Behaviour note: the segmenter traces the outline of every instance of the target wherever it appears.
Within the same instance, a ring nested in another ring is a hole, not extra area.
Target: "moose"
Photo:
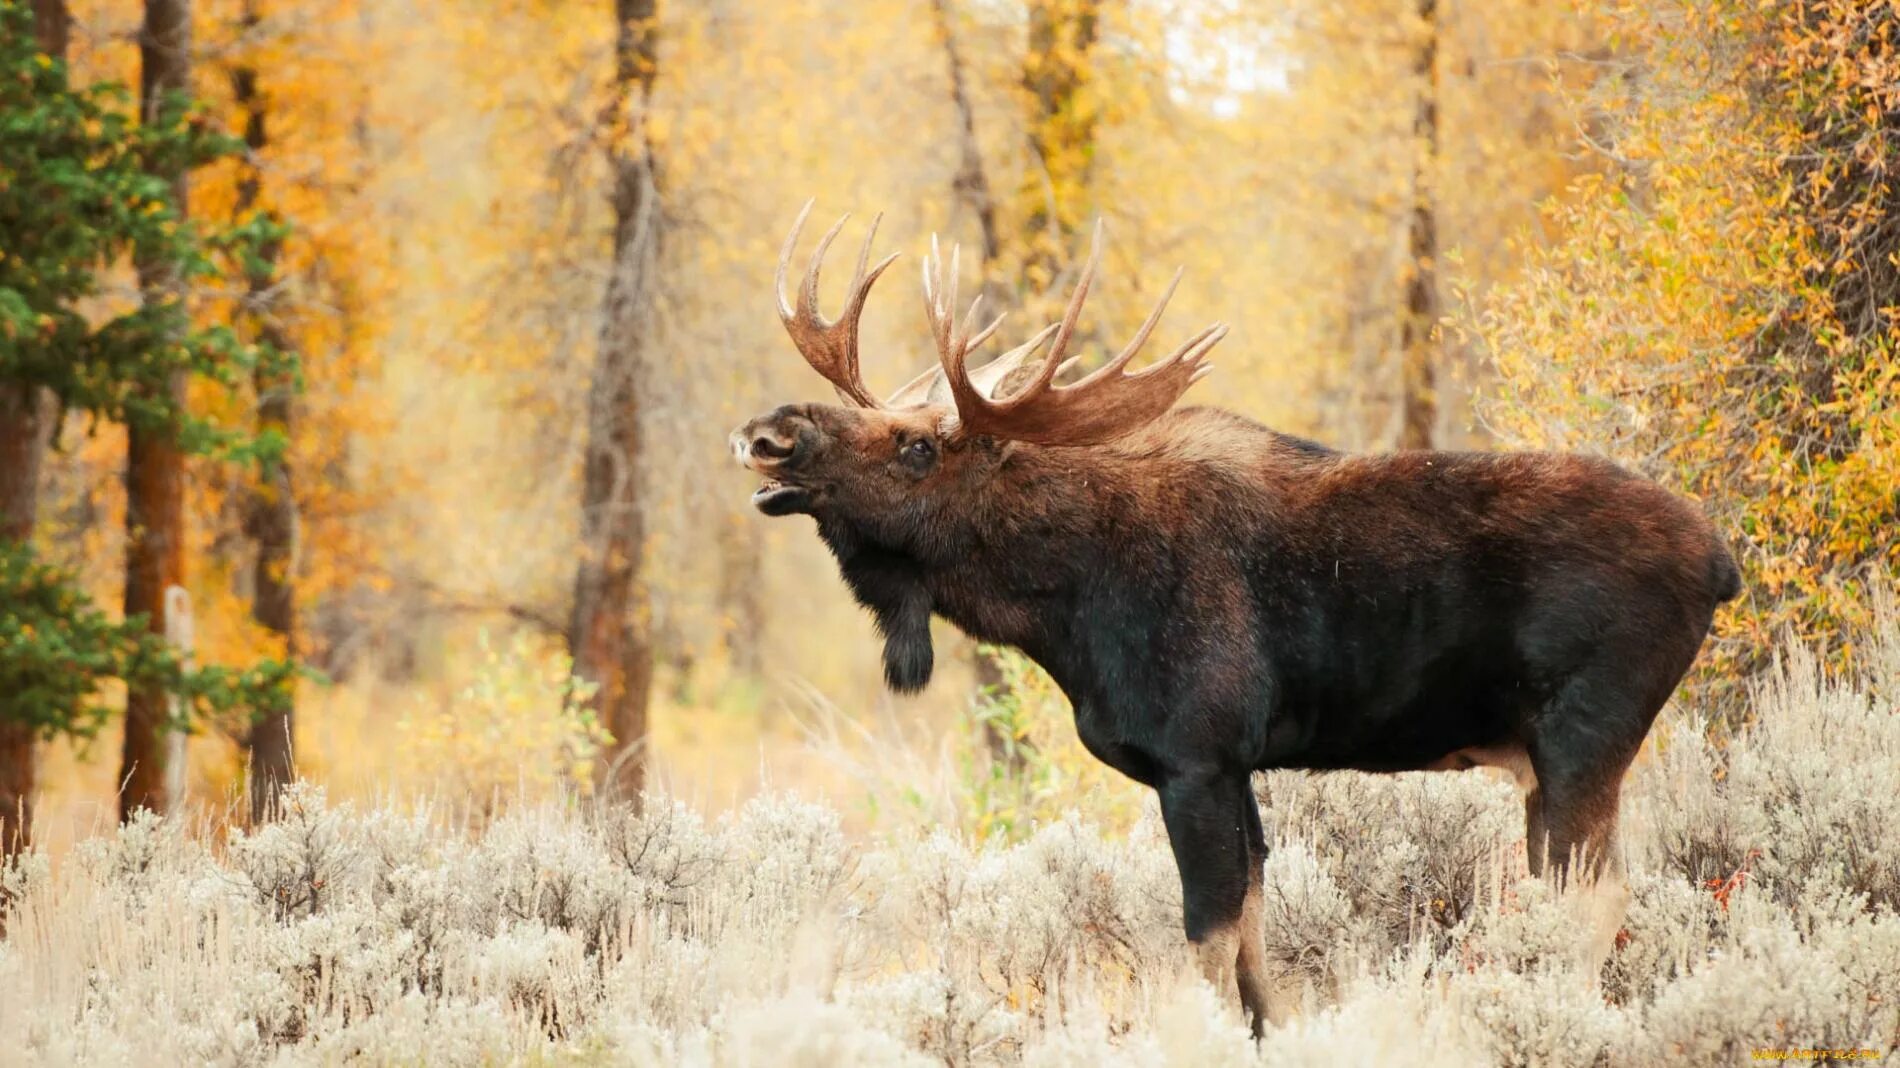
[[[1602,459],[1579,455],[1418,451],[1356,456],[1275,431],[1226,410],[1174,405],[1211,368],[1207,356],[1227,330],[1211,324],[1144,369],[1130,372],[1181,278],[1179,272],[1126,346],[1087,375],[1059,384],[1077,361],[1067,354],[1101,259],[1102,224],[1061,319],[980,368],[967,363],[1003,320],[979,326],[980,296],[958,320],[957,251],[945,263],[934,238],[923,266],[924,300],[939,364],[880,402],[860,378],[859,322],[869,291],[897,255],[868,266],[878,221],[873,219],[837,320],[817,311],[820,266],[848,216],[819,240],[793,304],[786,303],[785,279],[810,203],[784,242],[775,283],[779,316],[800,354],[836,391],[842,404],[786,404],[749,421],[730,436],[736,459],[764,481],[751,500],[765,516],[808,515],[884,640],[884,677],[894,691],[919,691],[932,676],[931,615],[940,615],[977,640],[1016,647],[1050,674],[1071,703],[1078,737],[1093,756],[1155,791],[1182,885],[1185,934],[1209,980],[1238,993],[1257,1035],[1283,1012],[1266,957],[1261,906],[1266,841],[1250,775],[1265,769],[1448,770],[1484,765],[1510,769],[1523,792],[1530,869],[1551,879],[1622,885],[1614,842],[1621,782],[1652,723],[1699,651],[1718,606],[1740,594],[1740,573],[1727,548],[1695,505]]]

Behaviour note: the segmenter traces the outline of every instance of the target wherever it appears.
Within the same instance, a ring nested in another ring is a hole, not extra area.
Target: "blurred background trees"
[[[769,783],[851,789],[870,736],[907,731],[931,766],[958,767],[971,743],[1044,789],[1069,754],[1026,709],[1061,716],[1013,663],[989,666],[987,703],[967,662],[901,705],[880,690],[876,643],[809,530],[755,517],[723,436],[757,409],[825,392],[787,346],[768,306],[776,250],[795,210],[886,212],[882,247],[918,256],[932,231],[965,245],[965,283],[1013,312],[1003,333],[1025,337],[1064,293],[1090,219],[1106,216],[1114,239],[1086,332],[1091,351],[1127,334],[1177,264],[1189,271],[1169,320],[1235,325],[1199,398],[1344,448],[1550,446],[1601,451],[1706,501],[1748,558],[1747,607],[1723,621],[1717,678],[1751,669],[1779,627],[1825,639],[1863,611],[1865,581],[1896,566],[1894,141],[1893,7],[1835,2],[1335,0],[887,0],[862,5],[439,0],[303,5],[280,0],[198,0],[189,7],[188,110],[149,128],[123,95],[110,130],[74,120],[91,153],[166,185],[181,158],[134,147],[176,127],[219,148],[191,158],[190,199],[164,192],[162,216],[207,237],[222,274],[141,286],[129,237],[71,252],[93,281],[43,295],[25,273],[49,187],[83,177],[19,138],[68,72],[76,93],[141,78],[146,9],[132,0],[5,1],[9,22],[0,250],[0,483],[19,588],[45,589],[59,575],[113,627],[153,524],[124,480],[133,408],[178,407],[188,426],[221,427],[177,467],[179,569],[194,606],[197,663],[233,673],[298,657],[330,682],[200,723],[191,741],[186,796],[215,803],[249,786],[257,814],[292,768],[346,792],[450,780],[492,795],[549,779],[635,790],[643,774],[722,803]],[[76,338],[163,308],[189,312],[165,325],[240,357],[175,389],[157,332],[133,347],[136,389],[57,381],[39,313]],[[894,387],[933,358],[901,268],[864,316],[872,386]],[[96,750],[42,746],[43,826],[117,804],[120,768]],[[25,653],[26,597],[0,606],[1,678]],[[128,698],[111,682],[82,692],[112,740]],[[45,727],[15,703],[0,718],[0,755]]]

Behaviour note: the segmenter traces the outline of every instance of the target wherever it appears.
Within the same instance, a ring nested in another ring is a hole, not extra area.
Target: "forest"
[[[1102,1063],[1631,1064],[1900,1056],[1900,424],[1900,7],[1896,0],[800,0],[0,0],[0,1045],[27,1063]],[[1611,958],[1593,973],[1562,953],[1563,903],[1527,872],[1519,803],[1490,773],[1256,777],[1267,834],[1267,952],[1302,1011],[1257,1045],[1234,1007],[1189,973],[1176,874],[1152,795],[1085,752],[1061,689],[1024,655],[934,623],[937,672],[921,694],[890,692],[878,633],[808,523],[759,516],[727,435],[780,403],[833,399],[774,319],[780,244],[809,201],[814,223],[852,213],[818,297],[838,309],[866,225],[899,260],[863,313],[864,380],[880,396],[936,362],[915,276],[934,240],[1017,341],[1060,317],[1100,222],[1110,239],[1074,347],[1086,372],[1136,332],[1178,268],[1165,345],[1221,321],[1216,374],[1185,395],[1339,450],[1542,450],[1603,456],[1695,502],[1731,548],[1744,577],[1623,786],[1632,904]]]

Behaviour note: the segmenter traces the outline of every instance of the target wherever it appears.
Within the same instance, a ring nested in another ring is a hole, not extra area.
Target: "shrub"
[[[1476,773],[1388,777],[1271,775],[1260,783],[1276,847],[1265,869],[1267,941],[1303,1009],[1256,1048],[1232,998],[1200,980],[1180,932],[1180,884],[1151,802],[1127,836],[1106,835],[1078,816],[1040,825],[1025,841],[972,843],[951,833],[855,840],[828,806],[764,796],[715,821],[659,796],[636,808],[543,804],[452,827],[425,811],[355,810],[306,785],[288,793],[284,820],[213,846],[181,825],[146,816],[83,843],[62,864],[28,853],[0,873],[0,1044],[10,1064],[410,1062],[842,1063],[1599,1065],[1729,1061],[1763,1047],[1891,1049],[1900,1033],[1900,926],[1889,867],[1896,756],[1891,673],[1823,674],[1814,656],[1792,648],[1753,692],[1754,724],[1714,744],[1698,716],[1672,713],[1625,789],[1632,898],[1621,943],[1597,977],[1578,969],[1574,903],[1521,873],[1521,805],[1511,787]],[[1891,648],[1891,618],[1865,648]]]
[[[1633,800],[1651,824],[1649,839],[1659,864],[1701,886],[1757,882],[1788,902],[1815,881],[1864,896],[1871,904],[1900,909],[1900,840],[1887,831],[1900,824],[1900,717],[1892,714],[1892,696],[1900,680],[1882,665],[1868,664],[1856,680],[1824,677],[1814,653],[1797,647],[1783,653],[1753,688],[1751,721],[1719,748],[1703,720],[1687,719],[1659,728],[1655,768],[1635,778]],[[1890,621],[1869,640],[1874,647],[1892,641]]]
[[[610,738],[588,705],[586,684],[571,675],[571,658],[555,643],[518,633],[504,650],[492,647],[485,631],[478,636],[477,663],[452,700],[420,699],[397,723],[406,755],[415,766],[434,770],[435,779],[417,784],[445,796],[475,798],[495,807],[501,799],[518,795],[538,798],[565,787],[585,794],[592,784],[591,763]]]

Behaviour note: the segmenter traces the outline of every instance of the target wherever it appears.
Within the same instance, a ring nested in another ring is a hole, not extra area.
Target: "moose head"
[[[867,389],[860,374],[859,321],[871,288],[898,255],[868,265],[879,218],[874,218],[859,255],[842,314],[827,321],[815,307],[823,257],[850,217],[841,218],[818,242],[793,305],[785,303],[785,281],[794,249],[812,205],[807,204],[796,220],[779,259],[776,285],[780,318],[804,359],[833,386],[842,404],[787,405],[754,419],[733,433],[730,443],[740,462],[766,479],[752,501],[767,516],[807,513],[885,532],[906,545],[928,536],[927,526],[950,508],[967,510],[1011,445],[1089,446],[1120,438],[1165,413],[1191,384],[1212,370],[1204,358],[1227,330],[1210,324],[1146,370],[1130,374],[1126,369],[1151,336],[1180,278],[1179,272],[1132,340],[1110,361],[1072,385],[1058,385],[1057,377],[1077,362],[1067,352],[1100,263],[1103,227],[1097,223],[1090,255],[1062,319],[977,370],[968,368],[969,357],[1001,327],[1002,315],[978,328],[982,297],[957,321],[959,249],[953,248],[946,265],[934,237],[923,267],[924,302],[940,363],[881,401]]]

